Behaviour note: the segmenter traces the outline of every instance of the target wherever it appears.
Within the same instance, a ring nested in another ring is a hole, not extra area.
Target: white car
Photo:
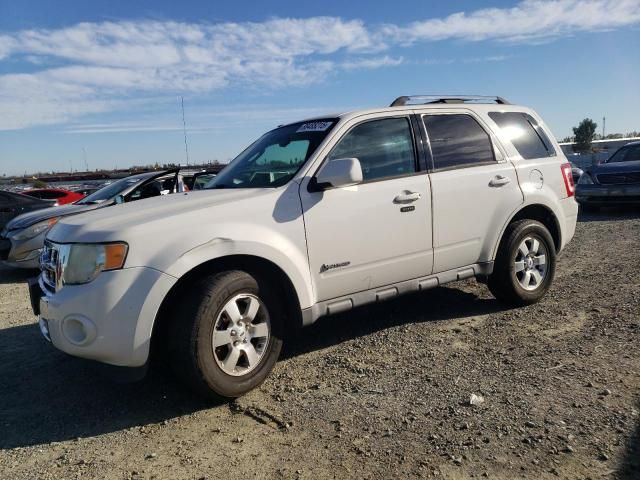
[[[497,97],[401,97],[388,107],[320,117],[281,126],[261,136],[208,184],[205,190],[144,200],[61,219],[49,233],[41,260],[42,274],[30,290],[43,335],[63,352],[116,366],[146,369],[152,348],[170,358],[170,364],[198,390],[208,396],[237,397],[259,385],[275,365],[286,333],[328,315],[472,276],[485,283],[498,299],[515,306],[538,302],[553,283],[557,255],[574,235],[578,209],[569,163],[538,114]]]

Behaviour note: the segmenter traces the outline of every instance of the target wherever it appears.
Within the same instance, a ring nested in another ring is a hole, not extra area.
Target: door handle
[[[501,175],[497,175],[489,182],[489,186],[494,187],[499,187],[507,184],[511,181],[510,180],[509,178]]]
[[[421,198],[421,194],[418,192],[405,191],[401,194],[396,196],[393,201],[395,203],[401,203],[399,204],[407,203],[411,203]]]

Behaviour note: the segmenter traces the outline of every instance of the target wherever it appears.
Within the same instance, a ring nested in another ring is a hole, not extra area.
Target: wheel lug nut
[[[237,331],[235,330],[231,330],[230,334],[231,336],[235,336],[237,335]]]
[[[245,345],[247,343],[247,339],[244,339],[243,342]]]
[[[233,344],[233,346],[238,346],[240,342],[238,341],[234,341]]]

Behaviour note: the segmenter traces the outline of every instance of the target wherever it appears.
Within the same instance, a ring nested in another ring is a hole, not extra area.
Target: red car
[[[26,195],[44,200],[48,200],[54,202],[52,206],[58,206],[73,203],[85,197],[83,194],[62,189],[52,188],[47,188],[43,189],[32,189],[21,192]]]

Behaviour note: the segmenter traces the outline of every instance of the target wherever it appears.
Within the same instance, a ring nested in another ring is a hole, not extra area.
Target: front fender
[[[263,240],[236,240],[232,238],[216,237],[183,253],[179,258],[164,271],[168,274],[180,278],[195,268],[209,261],[235,255],[242,255],[258,257],[271,262],[278,266],[289,278],[297,294],[302,309],[310,307],[314,301],[306,252],[297,247],[293,243],[273,232],[264,231],[255,233],[254,237]]]

